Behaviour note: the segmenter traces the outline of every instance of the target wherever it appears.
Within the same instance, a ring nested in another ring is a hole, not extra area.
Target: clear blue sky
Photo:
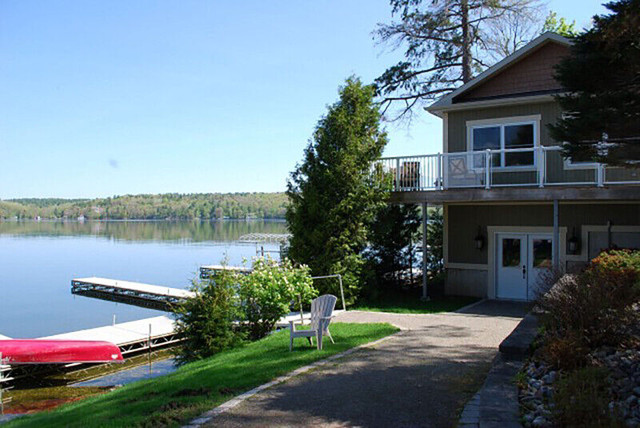
[[[298,161],[319,117],[337,97],[337,87],[353,73],[368,83],[401,56],[374,44],[371,33],[377,23],[390,20],[390,8],[387,0],[153,1],[51,1],[3,0],[0,4],[0,198],[29,197],[98,197],[119,194],[187,192],[284,191],[287,174]],[[441,123],[425,113],[410,128],[386,125],[391,138],[386,155],[420,154],[440,151]],[[605,11],[597,0],[551,0],[548,7],[584,27],[592,14]]]

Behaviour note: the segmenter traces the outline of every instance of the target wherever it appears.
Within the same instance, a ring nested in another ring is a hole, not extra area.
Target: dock
[[[247,275],[251,273],[253,269],[246,267],[231,266],[223,265],[205,265],[200,267],[200,279],[209,279],[214,278],[217,273],[224,271],[232,272],[240,274]]]
[[[166,316],[159,316],[140,320],[115,324],[107,326],[88,329],[44,337],[39,339],[54,340],[82,340],[105,341],[113,343],[119,347],[123,356],[151,348],[170,345],[180,341],[175,332],[174,320]]]
[[[164,311],[171,311],[172,306],[195,296],[193,292],[183,289],[119,280],[95,277],[83,278],[73,279],[71,283],[71,293],[94,298],[121,303],[129,304],[141,307]]]
[[[39,338],[49,340],[78,340],[107,341],[113,343],[119,347],[124,357],[145,351],[150,352],[155,349],[176,344],[182,340],[175,331],[174,320],[166,316],[158,316],[140,320],[115,324],[111,325],[48,336]],[[75,370],[87,365],[75,363],[60,366],[44,365],[0,365],[0,387],[4,384],[6,385],[17,379],[49,373],[53,370]]]

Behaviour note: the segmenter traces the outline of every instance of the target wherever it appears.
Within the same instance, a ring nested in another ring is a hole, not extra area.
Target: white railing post
[[[442,157],[441,153],[437,153],[436,161],[437,165],[437,175],[436,179],[437,183],[437,191],[443,188],[442,166]]]
[[[485,156],[485,189],[490,189],[490,179],[491,175],[490,171],[491,159],[491,151],[490,149],[486,149]]]
[[[538,148],[538,157],[536,161],[538,162],[538,187],[543,189],[546,178],[545,176],[546,168],[546,153],[543,146],[541,144]]]
[[[442,187],[444,190],[448,189],[448,174],[449,168],[448,161],[449,161],[448,157],[448,153],[444,153],[439,156],[440,162],[441,162],[442,172],[443,182],[441,183]]]
[[[400,181],[400,160],[398,157],[396,160],[396,170],[395,189],[393,189],[397,191],[401,190]]]
[[[600,163],[597,166],[597,187],[603,187],[604,185],[604,165]]]

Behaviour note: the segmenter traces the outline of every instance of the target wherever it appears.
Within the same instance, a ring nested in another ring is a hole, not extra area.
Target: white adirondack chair
[[[332,314],[338,297],[331,295],[323,295],[313,300],[311,304],[311,310],[310,329],[306,330],[296,330],[295,326],[297,321],[293,320],[289,321],[290,327],[290,351],[292,351],[294,338],[301,337],[307,337],[313,345],[312,337],[316,337],[318,351],[322,349],[322,339],[323,335],[327,335],[330,339],[332,343],[335,343],[329,331],[329,325],[332,318]]]

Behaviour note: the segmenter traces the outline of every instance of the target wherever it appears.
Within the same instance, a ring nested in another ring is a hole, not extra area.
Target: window
[[[469,151],[478,152],[483,152],[488,149],[494,150],[527,149],[532,149],[537,146],[537,141],[539,117],[517,118],[487,121],[478,121],[468,122],[468,139]],[[491,163],[493,167],[505,168],[510,167],[531,167],[535,165],[535,155],[533,149],[520,152],[498,152],[492,155]],[[473,156],[473,164],[475,168],[484,168],[485,156],[479,154]]]

